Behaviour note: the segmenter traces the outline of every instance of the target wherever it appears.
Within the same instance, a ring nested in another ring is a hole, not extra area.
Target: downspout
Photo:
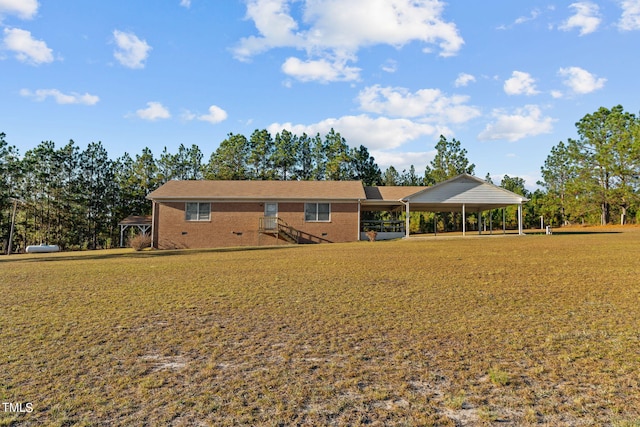
[[[156,217],[156,204],[155,200],[152,200],[152,214],[151,235],[151,248],[156,249],[155,235],[156,225],[155,227]]]
[[[358,199],[358,212],[357,231],[357,241],[360,241],[361,239],[361,199]]]

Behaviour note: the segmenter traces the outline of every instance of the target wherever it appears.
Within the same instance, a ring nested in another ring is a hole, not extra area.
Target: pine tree
[[[211,156],[208,164],[205,169],[205,179],[230,180],[242,180],[250,178],[247,168],[247,160],[249,152],[249,143],[244,135],[230,133]]]
[[[469,162],[466,149],[462,149],[460,141],[453,139],[449,141],[441,134],[440,139],[435,148],[437,152],[434,158],[426,168],[424,181],[426,185],[431,185],[442,182],[464,173],[472,175],[474,174],[475,165]]]
[[[247,164],[251,179],[268,180],[274,178],[274,172],[272,164],[272,156],[274,149],[274,141],[269,132],[265,129],[260,130],[256,129],[249,138],[249,154]]]

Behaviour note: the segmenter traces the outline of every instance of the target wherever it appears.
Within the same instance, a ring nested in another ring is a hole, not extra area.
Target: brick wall
[[[172,202],[170,203],[157,203],[156,220],[154,235],[156,246],[161,249],[182,248],[200,248],[242,246],[252,246],[286,244],[270,235],[258,233],[259,218],[264,216],[264,204],[256,202],[215,202],[211,204],[211,215],[209,221],[185,221],[185,202]],[[304,222],[304,203],[280,202],[278,206],[278,216],[291,226],[301,231],[301,243],[340,242],[355,241],[358,237],[358,203],[331,203],[330,222]]]

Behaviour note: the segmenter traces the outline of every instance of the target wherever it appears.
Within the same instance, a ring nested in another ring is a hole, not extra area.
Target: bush
[[[145,234],[138,234],[130,239],[129,243],[130,247],[137,251],[140,251],[151,246],[151,239],[149,235]]]

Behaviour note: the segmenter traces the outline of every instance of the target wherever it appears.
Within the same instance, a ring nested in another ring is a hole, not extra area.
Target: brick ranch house
[[[479,212],[514,205],[518,205],[519,233],[522,234],[522,205],[527,199],[470,175],[464,174],[431,187],[386,186],[366,188],[361,181],[169,181],[147,196],[152,202],[152,247],[160,249],[274,245],[282,243],[314,243],[347,242],[367,239],[365,232],[370,229],[378,232],[378,239],[408,237],[410,211],[461,212],[464,219],[467,212]],[[387,221],[363,220],[364,213],[373,211],[406,212],[405,220]],[[467,222],[463,220],[463,235]]]

